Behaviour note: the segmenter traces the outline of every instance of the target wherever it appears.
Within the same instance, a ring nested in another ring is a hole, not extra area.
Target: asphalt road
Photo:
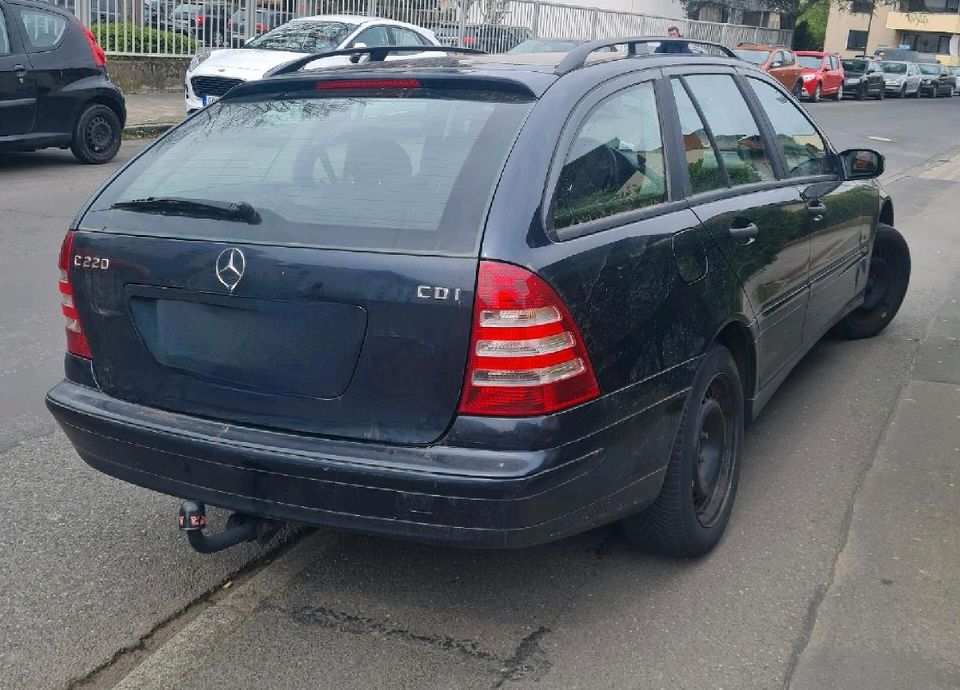
[[[678,562],[635,553],[613,529],[602,529],[552,545],[517,552],[473,552],[319,532],[299,548],[300,567],[244,625],[190,672],[190,687],[254,686],[365,687],[488,687],[498,684],[609,687],[818,687],[814,670],[826,667],[810,657],[844,625],[842,590],[830,609],[849,537],[873,523],[855,509],[860,491],[875,491],[877,501],[909,502],[930,488],[897,481],[902,494],[894,498],[876,475],[876,461],[931,326],[960,291],[955,267],[960,256],[958,183],[918,177],[924,170],[960,151],[960,136],[953,134],[960,98],[948,100],[823,103],[809,107],[838,146],[871,146],[887,154],[889,187],[897,203],[898,226],[911,243],[915,269],[910,292],[899,317],[883,335],[867,342],[823,342],[803,361],[747,435],[740,492],[728,536],[714,553],[699,562]],[[116,164],[100,168],[79,166],[63,151],[4,156],[0,161],[0,395],[0,489],[5,528],[0,535],[0,687],[63,687],[137,648],[151,632],[262,553],[242,547],[208,558],[191,553],[173,524],[178,501],[116,482],[89,469],[77,458],[42,406],[43,392],[59,379],[64,341],[56,285],[57,250],[73,213],[108,174],[143,145],[127,142]],[[854,595],[875,608],[888,606],[882,597]],[[960,655],[947,644],[940,656],[960,665]],[[946,451],[959,445],[947,431],[938,437]],[[944,362],[933,358],[931,381]]]

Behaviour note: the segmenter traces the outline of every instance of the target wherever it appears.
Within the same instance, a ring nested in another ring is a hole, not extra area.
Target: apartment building
[[[871,55],[879,47],[898,47],[936,55],[943,64],[960,65],[960,0],[908,0],[891,4],[883,4],[881,0],[875,5],[871,2],[854,2],[852,7],[842,9],[832,3],[825,38],[825,50],[849,57],[866,53]]]

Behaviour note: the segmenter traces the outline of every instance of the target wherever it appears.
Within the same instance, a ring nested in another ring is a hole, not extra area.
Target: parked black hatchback
[[[123,94],[107,75],[105,55],[90,31],[69,12],[47,3],[39,2],[0,0],[0,150],[32,150],[49,147],[70,148],[78,159],[87,163],[105,163],[112,159],[119,149],[126,114]]]
[[[386,49],[370,49],[372,62],[335,70],[298,70],[295,62],[262,81],[243,84],[169,133],[123,170],[85,206],[62,245],[60,284],[67,324],[66,379],[48,393],[47,404],[86,463],[113,476],[187,499],[180,519],[196,547],[210,550],[266,531],[247,527],[267,518],[458,545],[505,547],[544,543],[622,518],[632,540],[668,553],[694,557],[714,547],[729,520],[738,481],[743,431],[802,356],[829,330],[846,339],[873,336],[892,320],[907,289],[911,257],[893,226],[893,204],[874,181],[884,161],[869,149],[836,154],[815,124],[776,81],[717,46],[690,41],[691,53],[648,54],[650,38],[589,43],[559,55],[455,56],[381,63]],[[195,500],[238,511],[225,537],[204,541],[202,510]],[[629,47],[617,53],[598,52],[615,42]]]

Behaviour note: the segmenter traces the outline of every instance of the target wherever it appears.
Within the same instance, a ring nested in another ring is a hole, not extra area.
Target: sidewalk
[[[183,94],[179,92],[159,92],[146,94],[125,94],[127,113],[126,131],[144,133],[154,132],[159,134],[171,125],[178,123],[185,117],[186,112]]]

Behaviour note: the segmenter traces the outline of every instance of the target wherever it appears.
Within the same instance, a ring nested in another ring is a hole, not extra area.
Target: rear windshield
[[[906,64],[902,63],[883,63],[881,66],[883,72],[891,74],[905,74],[907,70]]]
[[[83,227],[133,234],[316,247],[468,255],[475,254],[488,205],[509,150],[531,105],[526,99],[490,100],[490,93],[456,91],[457,96],[425,90],[406,97],[286,97],[272,101],[232,100],[215,103],[172,131],[126,169],[101,193],[83,220]],[[114,203],[153,198],[187,200],[220,204],[250,204],[260,217],[260,222],[165,215],[127,208],[110,208]]]
[[[842,65],[845,72],[856,73],[862,73],[866,71],[867,65],[866,61],[860,60],[843,60]]]
[[[734,53],[740,58],[748,62],[758,65],[764,64],[770,54],[769,51],[755,50],[741,50],[734,50]]]
[[[823,58],[812,56],[798,56],[797,59],[800,65],[805,68],[814,69],[819,69],[823,63]]]

